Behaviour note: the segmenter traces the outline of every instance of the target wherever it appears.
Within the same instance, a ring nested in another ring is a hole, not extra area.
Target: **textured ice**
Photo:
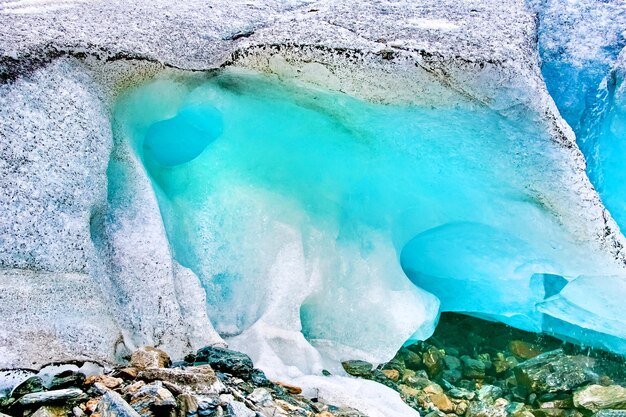
[[[274,374],[347,404],[360,392],[383,415],[409,415],[395,394],[342,379],[302,376],[338,366],[334,358],[388,359],[405,337],[426,338],[435,320],[439,299],[444,310],[460,310],[624,351],[620,304],[602,303],[607,293],[623,300],[621,283],[624,240],[585,175],[584,160],[546,90],[537,62],[535,17],[523,0],[440,0],[377,2],[351,0],[293,1],[167,0],[16,1],[0,1],[0,136],[1,189],[0,250],[3,269],[0,275],[3,304],[0,367],[39,366],[43,362],[84,356],[108,362],[142,344],[157,344],[177,358],[199,345],[222,341],[211,325],[211,320],[232,347],[250,352],[259,366]],[[296,89],[272,81],[223,76],[203,83],[205,76],[167,78],[147,88],[154,93],[117,114],[115,149],[110,157],[109,100],[139,78],[147,78],[165,66],[204,71],[231,66],[252,68],[377,102],[412,104],[408,107],[373,105],[322,90]],[[618,2],[544,2],[544,10],[591,13],[589,18],[555,20],[553,31],[561,40],[570,36],[558,28],[592,34],[599,22],[619,26]],[[184,133],[190,148],[174,148],[167,135],[155,136],[158,147],[144,153],[145,133],[160,121]],[[194,124],[180,114],[199,106],[215,107],[225,121],[225,131],[202,135],[213,122]],[[584,36],[567,43],[580,59],[601,52],[605,36]],[[102,339],[93,338],[93,324],[99,325]],[[50,291],[55,301],[41,307]]]
[[[623,186],[626,174],[626,130],[622,81],[624,77],[623,57],[619,62],[618,55],[626,45],[626,4],[619,0],[612,0],[600,2],[591,0],[550,0],[546,1],[530,1],[539,16],[539,50],[543,62],[542,71],[548,88],[562,115],[575,131],[578,143],[587,160],[589,177],[599,192],[606,206],[622,229],[626,228],[626,193]]]
[[[127,93],[118,102],[114,116],[117,142],[128,143],[146,167],[154,187],[175,260],[196,273],[206,291],[207,312],[216,330],[234,347],[249,352],[260,365],[293,378],[336,366],[337,360],[359,357],[376,362],[388,359],[407,338],[427,338],[440,311],[465,311],[535,331],[546,330],[546,316],[553,310],[536,308],[560,291],[575,276],[623,274],[623,270],[591,241],[580,239],[580,224],[568,224],[563,191],[551,185],[569,173],[560,166],[561,148],[547,140],[548,133],[530,120],[510,118],[468,103],[453,107],[392,106],[367,103],[348,96],[300,86],[249,73],[228,71],[214,77],[177,80],[161,77]],[[154,161],[144,142],[171,130],[162,122],[188,108],[208,108],[207,118],[183,120],[176,133],[163,143],[183,156],[186,146],[195,146],[195,125],[213,119],[214,127],[205,126],[207,147],[193,159],[181,164]],[[587,327],[621,340],[621,329],[590,322]],[[607,291],[622,291],[618,281],[607,281]],[[584,299],[571,299],[578,312],[584,310]],[[626,351],[623,343],[609,347]],[[574,324],[582,315],[577,313],[569,322]],[[592,343],[593,339],[582,335],[579,340]],[[613,314],[622,308],[614,304]]]

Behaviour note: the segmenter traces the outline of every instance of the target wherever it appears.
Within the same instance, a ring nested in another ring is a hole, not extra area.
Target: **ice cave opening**
[[[217,331],[235,347],[248,352],[258,345],[260,333],[286,339],[295,334],[324,358],[341,359],[360,357],[377,363],[390,359],[405,341],[428,338],[441,311],[467,312],[528,330],[541,331],[626,354],[626,326],[614,293],[626,294],[624,279],[610,278],[622,273],[609,254],[580,237],[579,225],[569,211],[574,192],[558,185],[567,183],[570,168],[563,163],[562,150],[534,118],[505,116],[460,98],[454,105],[438,107],[370,103],[349,96],[241,70],[225,70],[217,75],[180,77],[160,76],[128,91],[118,99],[114,116],[115,146],[129,145],[135,158],[142,162],[151,180],[175,259],[197,275],[206,293],[208,315]],[[123,191],[124,181],[110,178],[110,200]],[[278,343],[273,350],[290,349]]]

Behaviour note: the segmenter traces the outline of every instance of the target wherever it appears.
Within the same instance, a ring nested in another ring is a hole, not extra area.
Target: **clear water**
[[[330,354],[339,350],[367,351],[377,358],[389,358],[412,333],[424,339],[431,332],[439,310],[438,297],[443,311],[473,312],[531,330],[541,330],[543,318],[535,307],[546,295],[534,283],[538,274],[551,273],[570,277],[605,270],[609,264],[574,233],[579,225],[567,224],[560,212],[572,203],[558,183],[567,173],[559,161],[563,156],[540,128],[528,120],[509,120],[492,111],[467,104],[448,108],[372,104],[341,94],[286,84],[257,74],[228,71],[209,78],[159,78],[126,93],[117,104],[114,123],[117,140],[129,140],[152,180],[175,258],[198,275],[207,293],[207,308],[217,330],[228,337],[240,334],[262,319],[276,327],[301,330],[308,341]],[[111,178],[113,193],[120,179]]]

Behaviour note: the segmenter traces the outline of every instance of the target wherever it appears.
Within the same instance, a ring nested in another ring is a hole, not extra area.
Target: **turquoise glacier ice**
[[[378,362],[390,357],[403,341],[428,337],[440,311],[462,311],[534,331],[543,331],[626,353],[625,319],[615,314],[622,308],[609,294],[626,294],[623,273],[608,253],[591,249],[561,217],[561,188],[553,186],[568,172],[558,161],[560,149],[531,117],[508,117],[469,102],[442,108],[377,104],[240,70],[227,70],[213,76],[159,77],[125,93],[117,102],[113,121],[116,144],[129,143],[151,179],[175,259],[198,275],[206,294],[207,312],[216,330],[232,345],[249,352],[275,334],[277,358],[262,358],[269,351],[260,347],[255,357],[269,361],[291,356],[288,349],[303,349],[299,369],[316,364],[308,372],[319,371],[327,359],[362,357]],[[125,193],[123,174],[113,161],[109,167],[110,201]],[[605,282],[590,303],[583,294]]]
[[[586,0],[575,0],[566,4],[557,0],[533,1],[533,5],[539,16],[539,51],[543,61],[542,72],[549,91],[563,117],[575,131],[578,144],[587,159],[587,171],[590,179],[600,194],[605,205],[622,229],[626,229],[626,115],[626,87],[623,83],[626,68],[626,3],[618,1],[599,2]]]

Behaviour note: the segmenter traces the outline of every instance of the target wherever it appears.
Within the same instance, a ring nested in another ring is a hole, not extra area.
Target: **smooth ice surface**
[[[261,366],[283,370],[291,377],[320,371],[330,360],[360,357],[377,362],[390,358],[406,339],[428,337],[441,307],[445,311],[465,311],[497,319],[525,329],[542,330],[545,317],[535,307],[556,290],[549,285],[537,286],[537,278],[549,273],[567,277],[624,273],[613,260],[577,235],[580,225],[564,223],[560,208],[569,204],[558,184],[567,173],[559,162],[562,152],[531,119],[510,120],[493,111],[468,104],[449,108],[376,105],[338,94],[278,82],[260,75],[231,71],[211,78],[157,79],[127,93],[118,102],[115,114],[116,139],[129,141],[146,166],[154,186],[175,259],[198,276],[206,292],[209,316],[215,327],[235,347],[251,353]],[[194,130],[191,142],[184,129],[173,131],[163,124],[187,107],[212,109],[202,123],[212,119],[218,126],[205,125],[206,138]],[[196,141],[207,141],[205,150],[186,163],[173,164],[150,157],[144,142],[163,136],[168,152],[184,156]]]

